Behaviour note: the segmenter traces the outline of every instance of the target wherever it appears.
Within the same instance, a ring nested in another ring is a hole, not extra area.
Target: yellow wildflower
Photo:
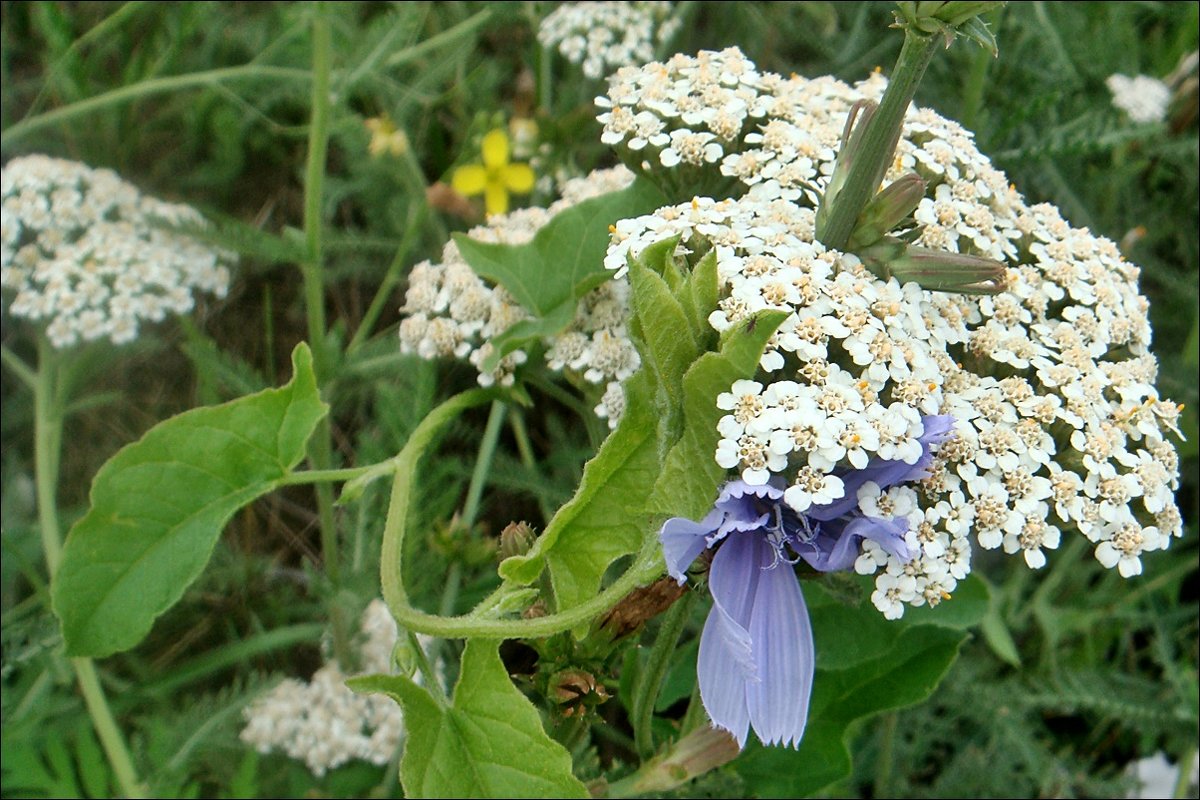
[[[377,157],[389,152],[393,156],[402,156],[408,148],[408,141],[404,132],[399,129],[386,113],[378,117],[369,118],[364,121],[365,126],[372,133],[368,148],[370,156]]]
[[[489,215],[505,213],[509,207],[509,193],[526,194],[532,190],[535,180],[535,174],[528,164],[510,162],[510,151],[509,138],[503,129],[495,129],[488,133],[482,140],[482,165],[468,165],[457,168],[453,173],[451,181],[453,188],[462,195],[471,196],[483,193],[486,211]]]

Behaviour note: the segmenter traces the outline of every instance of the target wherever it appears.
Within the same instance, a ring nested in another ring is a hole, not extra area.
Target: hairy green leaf
[[[717,395],[729,390],[734,381],[752,376],[757,368],[768,340],[788,314],[781,311],[763,311],[728,332],[719,353],[707,352],[691,365],[683,379],[683,434],[668,453],[649,500],[649,508],[655,513],[698,520],[707,513],[716,497],[717,489],[726,471],[715,462],[714,455],[720,436],[716,427],[724,412],[716,406]]]
[[[585,786],[572,775],[571,755],[544,732],[538,711],[511,682],[498,653],[498,641],[475,639],[468,640],[452,702],[448,705],[406,677],[378,675],[352,679],[347,683],[357,692],[384,692],[403,706],[408,736],[400,769],[405,796],[414,798],[431,797],[497,798],[510,797],[589,797]]]
[[[154,427],[139,441],[123,448],[98,471],[91,490],[91,508],[71,529],[53,585],[53,599],[69,654],[99,657],[135,646],[148,632],[155,618],[173,605],[207,564],[222,528],[235,511],[271,489],[303,459],[307,441],[328,408],[319,398],[309,349],[302,342],[293,353],[294,377],[287,385],[218,405],[185,412]]]

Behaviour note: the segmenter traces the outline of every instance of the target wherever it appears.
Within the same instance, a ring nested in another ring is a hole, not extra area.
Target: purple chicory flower
[[[907,521],[866,516],[857,508],[857,489],[870,480],[883,489],[924,477],[932,460],[932,448],[951,434],[954,419],[947,416],[926,416],[921,437],[922,455],[914,464],[873,458],[863,469],[838,471],[845,486],[845,498],[798,513],[783,503],[784,488],[778,479],[757,487],[736,479],[725,483],[712,510],[699,523],[683,518],[667,519],[659,534],[669,575],[683,584],[688,566],[706,549],[717,547],[707,578],[714,603],[701,635],[697,671],[702,701],[715,727],[729,731],[742,747],[752,726],[762,744],[798,747],[805,729],[815,667],[815,654],[811,624],[800,587],[791,565],[802,559],[819,572],[851,569],[863,539],[872,539],[888,552],[907,560],[910,556],[905,540]]]

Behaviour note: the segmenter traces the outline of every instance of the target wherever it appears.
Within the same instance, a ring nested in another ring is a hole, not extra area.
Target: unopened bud
[[[849,241],[849,249],[854,252],[878,242],[885,235],[911,216],[925,195],[926,183],[917,173],[909,173],[898,179],[874,196],[862,213]]]
[[[1005,288],[1005,266],[998,261],[981,257],[907,245],[891,237],[885,237],[880,243],[860,253],[864,264],[877,275],[885,279],[894,277],[902,283],[915,282],[928,290],[971,294],[996,294]]]
[[[858,100],[851,106],[843,130],[833,172],[823,194],[816,216],[816,233],[819,241],[829,217],[833,212],[842,189],[849,175],[865,130],[870,120],[878,108],[878,104],[870,100]]]
[[[536,536],[531,526],[525,522],[514,522],[508,524],[502,531],[500,535],[499,554],[501,560],[525,554],[532,548]]]
[[[897,2],[897,27],[906,27],[926,36],[938,34],[944,36],[947,48],[956,36],[960,35],[968,37],[986,48],[995,56],[996,50],[995,41],[979,18],[983,14],[1005,5],[1004,1],[972,0],[919,0],[915,2]]]

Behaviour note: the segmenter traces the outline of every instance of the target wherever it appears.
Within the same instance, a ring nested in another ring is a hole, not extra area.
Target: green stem
[[[237,641],[173,668],[168,675],[154,682],[142,684],[141,694],[162,696],[170,694],[185,686],[229,667],[247,663],[251,659],[262,654],[292,647],[299,644],[319,642],[326,627],[319,623],[301,623],[260,633],[248,639]]]
[[[1196,755],[1196,746],[1188,746],[1180,755],[1176,763],[1178,772],[1172,796],[1174,798],[1184,798],[1189,797],[1189,791],[1191,787],[1192,766]]]
[[[499,436],[507,411],[507,405],[503,401],[493,400],[469,487],[462,518],[464,524],[469,532],[473,529],[478,513],[483,490],[494,456]]]
[[[65,371],[61,356],[43,337],[39,337],[39,367],[36,374],[34,398],[35,477],[39,524],[48,573],[53,580],[61,560],[62,544],[57,509],[56,493],[58,482],[62,438],[64,398],[60,378]],[[70,659],[94,727],[123,794],[128,797],[139,798],[148,796],[145,789],[140,783],[127,747],[110,709],[90,658]]]
[[[446,706],[447,702],[445,691],[435,669],[414,631],[408,629],[406,633],[413,655],[417,662],[418,669],[425,679],[426,687],[441,705]]]
[[[938,36],[923,36],[908,26],[900,55],[881,102],[863,133],[863,137],[849,165],[848,173],[840,190],[830,190],[818,213],[818,238],[827,248],[845,249],[861,213],[875,193],[883,176],[891,162],[905,114],[915,94],[916,89],[941,40]]]
[[[483,491],[495,452],[507,407],[503,401],[493,400],[468,490],[461,521],[464,534],[469,540],[474,538],[474,530]],[[450,564],[439,607],[439,614],[443,616],[453,616],[463,579],[463,564],[461,558],[457,558]],[[440,643],[435,644],[440,649]]]
[[[313,66],[312,104],[304,187],[304,226],[306,258],[302,266],[308,333],[313,352],[314,368],[319,380],[327,377],[329,355],[326,351],[326,328],[324,302],[322,249],[322,201],[328,144],[330,111],[331,36],[328,6],[324,1],[315,4],[312,34]]]
[[[417,460],[445,426],[465,409],[493,399],[493,392],[486,390],[471,390],[451,398],[429,413],[413,432],[397,458],[381,551],[381,582],[384,598],[398,623],[410,630],[447,638],[517,638],[549,636],[590,621],[598,614],[608,609],[635,588],[648,582],[662,572],[661,554],[656,537],[647,535],[628,570],[599,594],[579,605],[547,616],[526,620],[481,619],[475,616],[443,617],[422,612],[410,604],[402,579],[403,544],[415,478]]]
[[[360,347],[370,334],[390,297],[392,292],[399,280],[401,271],[427,215],[428,206],[422,203],[410,209],[406,230],[381,283],[348,345],[346,351],[347,360]]]
[[[199,86],[212,86],[235,79],[256,78],[307,80],[312,76],[305,70],[255,64],[217,69],[183,75],[145,80],[17,122],[3,132],[2,142],[5,150],[14,145],[17,141],[43,129],[108,106],[131,101],[151,95],[167,93]]]
[[[489,9],[484,9],[460,23],[416,45],[404,49],[392,55],[386,62],[387,67],[392,68],[412,62],[441,47],[456,43],[458,39],[472,35],[490,20],[492,13]]]
[[[39,523],[48,574],[52,577],[56,574],[61,556],[62,545],[57,510],[56,494],[62,433],[62,411],[58,389],[59,355],[44,338],[39,337],[39,368],[37,372],[34,395],[35,413],[35,476]]]
[[[358,467],[321,470],[306,470],[289,474],[275,481],[274,487],[278,488],[283,486],[312,484],[330,482],[342,482],[351,480],[379,467],[381,464],[373,464]]]
[[[14,375],[31,390],[36,390],[38,378],[35,371],[18,356],[5,346],[0,345],[0,361],[12,371]]]
[[[530,471],[536,474],[538,470],[537,462],[524,419],[524,415],[517,409],[510,418],[511,425],[521,461]],[[537,500],[544,524],[550,521],[553,515],[553,510],[543,495],[539,494]]]
[[[111,713],[91,659],[74,657],[71,661],[94,726],[121,790],[122,795],[131,798],[142,798],[150,796],[139,780],[121,733]]]
[[[991,53],[984,48],[980,48],[974,55],[966,80],[964,88],[963,105],[960,121],[967,129],[974,130],[978,127],[979,115],[982,108],[984,93],[987,83],[987,75],[991,63],[994,59]]]
[[[303,281],[308,337],[312,348],[314,371],[327,396],[332,394],[331,361],[326,333],[325,300],[323,267],[322,206],[330,123],[330,85],[332,42],[329,5],[323,1],[314,4],[312,30],[312,70],[313,76],[307,158],[304,183],[304,208],[305,260],[301,266]],[[323,563],[326,575],[333,587],[338,588],[341,579],[333,492],[331,486],[323,482],[315,486]],[[309,462],[315,472],[329,470],[333,462],[331,423],[327,415],[319,424],[309,445]],[[331,615],[335,655],[339,663],[350,664],[350,635],[344,615],[335,606]]]
[[[633,724],[637,749],[640,757],[644,760],[650,757],[654,751],[652,728],[653,711],[662,685],[681,634],[688,620],[694,592],[688,592],[671,606],[664,617],[647,663],[637,683],[632,704]]]

